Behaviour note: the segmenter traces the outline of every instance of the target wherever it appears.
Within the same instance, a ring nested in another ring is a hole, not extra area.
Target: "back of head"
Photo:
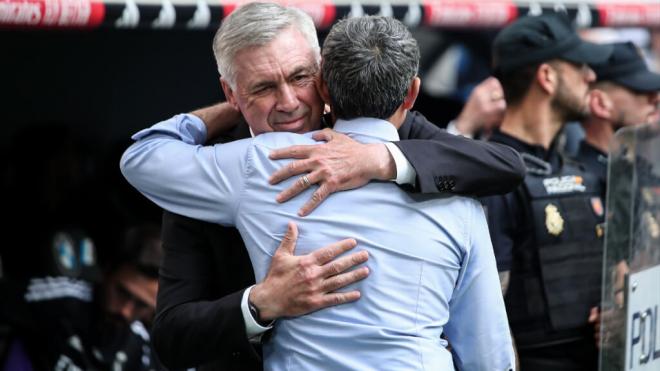
[[[370,117],[384,119],[391,117],[404,100],[413,79],[417,75],[420,55],[417,43],[405,25],[396,19],[380,16],[366,16],[363,17],[343,19],[333,26],[324,42],[322,51],[323,63],[323,77],[328,87],[333,111],[339,119],[350,119],[360,117]]]
[[[235,89],[235,78],[232,65],[235,55],[241,50],[251,47],[266,45],[279,35],[281,31],[294,26],[307,39],[310,49],[316,56],[320,57],[319,53],[320,49],[314,23],[310,16],[301,10],[293,7],[286,7],[272,3],[260,3],[256,2],[246,4],[233,12],[226,18],[216,33],[213,43],[213,49],[220,75]]]

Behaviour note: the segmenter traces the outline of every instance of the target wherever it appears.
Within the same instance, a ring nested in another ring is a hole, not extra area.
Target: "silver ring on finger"
[[[309,188],[311,184],[307,176],[308,175],[304,175],[303,177],[302,175],[302,180],[304,187],[305,188]]]

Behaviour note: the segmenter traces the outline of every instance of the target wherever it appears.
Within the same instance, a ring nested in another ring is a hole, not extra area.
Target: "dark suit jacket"
[[[156,316],[153,328],[153,341],[159,357],[164,364],[173,369],[196,367],[203,364],[210,369],[225,370],[261,370],[261,361],[258,351],[247,340],[240,304],[244,289],[254,283],[253,271],[238,230],[194,220],[165,211],[163,218],[163,244],[165,255],[160,274],[160,284]],[[430,123],[420,114],[411,112],[399,131],[402,141],[396,143],[418,173],[415,191],[427,193],[440,192],[479,196],[511,192],[524,177],[524,168],[518,153],[506,146],[472,140],[450,134]],[[249,137],[249,131],[242,125],[224,140]]]

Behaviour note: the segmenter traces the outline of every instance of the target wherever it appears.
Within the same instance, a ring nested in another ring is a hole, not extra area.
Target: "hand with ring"
[[[331,194],[338,191],[353,189],[363,186],[371,180],[389,180],[396,176],[396,168],[393,158],[383,143],[372,143],[368,144],[358,143],[346,135],[327,129],[314,134],[313,139],[327,143],[311,145],[299,145],[273,150],[270,154],[270,159],[274,160],[291,158],[295,160],[273,173],[269,180],[270,184],[277,184],[291,177],[304,174],[288,188],[279,193],[276,198],[277,202],[285,202],[314,185],[319,185],[314,191],[312,197],[299,211],[299,215],[305,216],[310,213]]]
[[[305,189],[310,187],[311,185],[311,184],[307,175],[303,175],[305,176],[302,176],[301,180]]]

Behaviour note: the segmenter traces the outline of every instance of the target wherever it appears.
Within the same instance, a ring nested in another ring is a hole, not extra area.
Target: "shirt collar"
[[[346,133],[352,133],[369,136],[380,138],[386,141],[398,141],[400,140],[398,132],[394,125],[387,121],[374,118],[356,118],[358,119],[346,120],[338,119],[334,124],[333,129],[339,132]],[[254,139],[255,135],[251,127],[248,125],[249,132],[251,137]]]
[[[562,161],[561,156],[557,148],[557,140],[554,139],[549,149],[546,149],[540,145],[528,143],[501,131],[500,129],[495,129],[489,140],[492,141],[507,145],[521,153],[528,153],[551,164],[552,168],[555,170],[559,169]]]
[[[377,138],[386,141],[398,141],[400,140],[398,132],[395,126],[391,123],[384,120],[373,118],[355,118],[357,119],[346,120],[338,119],[335,123],[333,129],[339,132],[355,134]]]

